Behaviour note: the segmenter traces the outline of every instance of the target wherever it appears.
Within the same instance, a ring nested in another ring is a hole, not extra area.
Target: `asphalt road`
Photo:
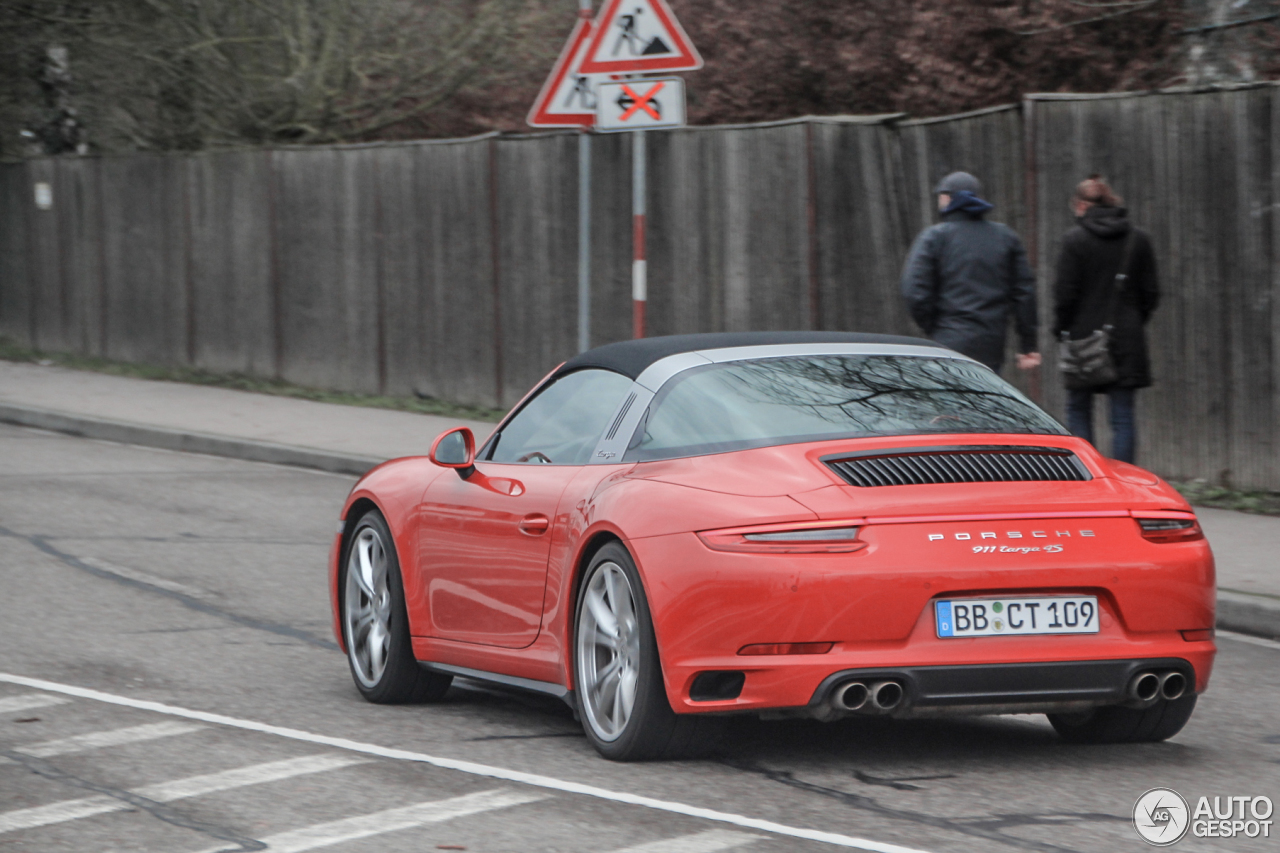
[[[16,428],[0,428],[0,853],[253,850],[420,851],[436,850],[690,853],[836,850],[834,844],[742,826],[733,816],[772,821],[792,828],[924,851],[1115,851],[1148,849],[1129,824],[1135,798],[1154,786],[1170,786],[1186,796],[1280,795],[1280,645],[1224,637],[1212,686],[1184,733],[1165,745],[1078,747],[1062,744],[1040,716],[909,722],[855,720],[834,724],[739,720],[716,760],[623,766],[598,759],[566,708],[555,701],[458,682],[442,705],[379,707],[361,701],[330,635],[324,564],[330,533],[351,478],[110,444]],[[1280,850],[1280,840],[1186,838],[1176,850]],[[665,810],[619,801],[618,793],[673,803]],[[440,766],[426,756],[480,765]],[[44,688],[9,676],[46,680]],[[711,820],[699,808],[731,816]]]

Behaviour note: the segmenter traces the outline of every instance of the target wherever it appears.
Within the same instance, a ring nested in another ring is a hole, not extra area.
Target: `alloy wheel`
[[[577,626],[577,684],[588,723],[596,735],[604,741],[613,741],[622,735],[634,709],[640,676],[641,640],[633,590],[625,571],[615,562],[603,562],[596,567],[585,588]]]
[[[391,642],[390,619],[392,609],[389,585],[386,546],[377,530],[371,527],[363,527],[358,533],[348,555],[344,603],[346,635],[349,655],[355,675],[367,689],[377,686],[386,668]]]

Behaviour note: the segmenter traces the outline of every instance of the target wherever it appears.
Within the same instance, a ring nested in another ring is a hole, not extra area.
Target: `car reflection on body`
[[[747,333],[676,336],[610,344],[572,358],[539,383],[479,448],[466,427],[440,435],[428,456],[393,460],[364,475],[345,504],[330,563],[335,626],[360,692],[372,702],[432,701],[459,675],[560,696],[577,708],[588,738],[603,756],[623,760],[691,755],[709,747],[726,715],[748,712],[831,720],[851,715],[1045,713],[1063,738],[1079,742],[1154,742],[1178,733],[1208,682],[1214,655],[1214,573],[1211,552],[1188,505],[1170,486],[1140,468],[1104,458],[983,366],[925,340],[849,333]]]

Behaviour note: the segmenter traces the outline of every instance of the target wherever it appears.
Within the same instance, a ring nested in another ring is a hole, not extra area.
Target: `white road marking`
[[[324,823],[271,835],[259,840],[266,845],[266,853],[301,853],[344,842],[362,839],[382,834],[547,799],[546,795],[500,790],[492,790],[373,813]],[[230,853],[240,848],[222,846],[202,853]]]
[[[35,757],[45,758],[101,748],[149,741],[203,730],[203,726],[189,723],[165,722],[79,735],[15,748],[19,752]]]
[[[145,786],[133,790],[135,794],[161,803],[257,784],[285,779],[301,775],[337,769],[366,762],[352,756],[328,754],[277,761]],[[55,824],[100,814],[133,809],[132,803],[103,795],[0,813],[0,833]]]
[[[1218,629],[1216,632],[1217,637],[1229,639],[1235,641],[1259,646],[1275,650],[1280,650],[1280,642],[1276,641],[1235,632]]]
[[[687,804],[610,790],[590,785],[463,760],[440,757],[346,739],[145,700],[139,700],[95,690],[7,673],[0,673],[0,683],[7,683],[172,716],[252,731],[374,756],[421,763],[461,772],[668,812],[796,838],[878,853],[925,853],[919,849],[816,830],[792,826]]]
[[[55,696],[50,696],[46,694],[23,694],[23,695],[0,698],[0,713],[9,713],[68,703],[70,700]]]
[[[164,803],[240,787],[287,779],[296,776],[339,769],[358,764],[366,763],[364,759],[346,755],[322,754],[260,764],[145,786],[133,790],[136,794],[155,801]]]
[[[130,804],[104,795],[55,803],[44,806],[21,809],[0,813],[0,833],[32,828],[49,825],[131,808]]]
[[[710,830],[704,832],[637,845],[614,851],[614,853],[715,853],[744,847],[758,840],[762,840],[762,836],[746,833],[724,830]]]
[[[93,568],[124,578],[173,592],[196,598],[209,598],[209,593],[204,590],[184,584],[144,571],[115,564],[95,557],[79,557],[81,562]]]

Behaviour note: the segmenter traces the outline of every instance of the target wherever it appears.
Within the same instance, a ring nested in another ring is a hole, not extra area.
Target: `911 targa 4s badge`
[[[359,691],[372,702],[427,701],[441,697],[457,676],[558,695],[577,709],[587,736],[602,756],[622,760],[688,755],[710,745],[725,715],[744,713],[815,717],[1045,713],[1063,738],[1081,742],[1157,741],[1178,733],[1207,687],[1214,655],[1214,561],[1194,514],[1174,489],[1140,468],[1104,458],[982,365],[925,340],[846,333],[749,333],[656,338],[606,345],[566,361],[534,387],[480,446],[466,427],[441,434],[428,455],[385,462],[358,481],[343,509],[329,564],[335,628]]]

